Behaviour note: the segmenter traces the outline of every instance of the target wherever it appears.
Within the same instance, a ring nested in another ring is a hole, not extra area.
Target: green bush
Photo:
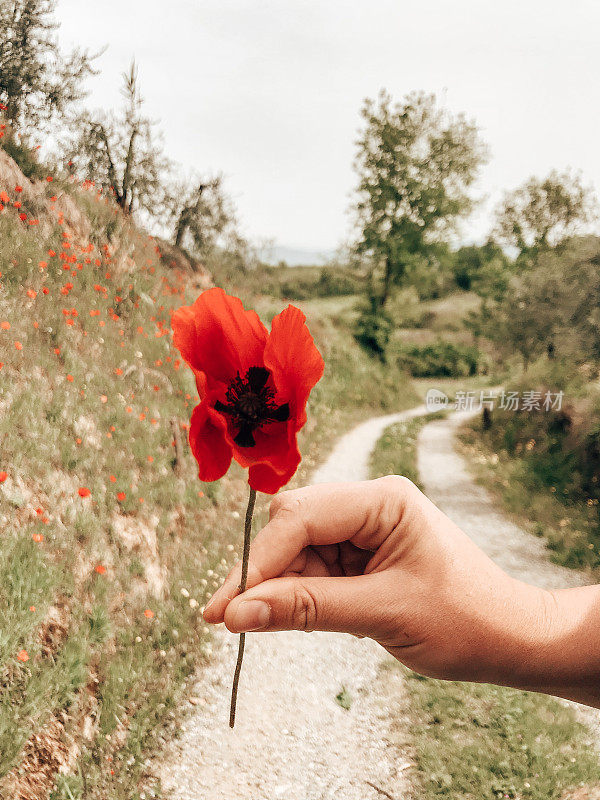
[[[387,312],[378,305],[377,298],[370,297],[368,305],[363,307],[355,325],[354,338],[364,349],[384,360],[387,348],[393,328],[393,321]]]
[[[480,355],[476,347],[457,345],[450,342],[440,341],[432,344],[421,346],[405,346],[398,357],[399,365],[415,377],[465,377],[477,374],[480,360]]]

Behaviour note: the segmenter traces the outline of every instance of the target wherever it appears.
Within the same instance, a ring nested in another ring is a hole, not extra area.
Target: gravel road
[[[386,673],[386,682],[377,679],[380,663],[389,656],[373,642],[339,634],[293,632],[249,635],[238,703],[236,728],[231,732],[227,724],[230,689],[238,639],[220,627],[212,663],[199,674],[194,693],[200,699],[189,718],[185,720],[182,736],[168,746],[158,772],[167,796],[177,800],[325,800],[368,800],[385,797],[401,800],[406,794],[410,759],[388,736],[389,707],[397,708],[404,689],[398,673]],[[466,416],[458,413],[423,427],[418,444],[418,468],[426,493],[496,561],[511,574],[541,586],[571,586],[582,582],[581,575],[549,563],[543,543],[507,520],[495,508],[487,492],[473,482],[453,444],[455,429]],[[424,406],[409,411],[368,420],[342,437],[326,462],[312,475],[315,483],[367,479],[370,452],[383,432],[392,423],[427,413]],[[341,708],[334,699],[344,686],[353,700],[349,712]]]
[[[526,532],[508,520],[496,507],[487,491],[475,483],[467,471],[464,459],[456,452],[454,444],[456,429],[473,413],[469,412],[458,412],[443,419],[434,421],[422,428],[418,440],[418,471],[425,494],[464,531],[497,563],[512,576],[543,588],[557,588],[581,585],[584,581],[580,573],[551,563],[543,541]]]

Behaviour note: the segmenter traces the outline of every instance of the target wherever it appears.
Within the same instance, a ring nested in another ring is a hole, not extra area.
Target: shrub
[[[367,305],[363,307],[355,325],[354,338],[364,349],[384,360],[387,348],[393,327],[393,321],[384,309],[379,306],[377,298],[371,297]]]
[[[399,365],[415,377],[465,377],[477,374],[480,360],[480,355],[476,347],[456,345],[450,342],[440,341],[432,344],[421,346],[408,346],[403,348],[398,358]]]

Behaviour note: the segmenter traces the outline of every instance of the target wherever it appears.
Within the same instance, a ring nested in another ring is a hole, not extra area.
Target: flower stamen
[[[239,428],[238,432],[234,438],[234,442],[241,447],[253,447],[256,443],[253,433],[265,424],[272,422],[283,422],[288,420],[290,412],[288,403],[278,405],[274,402],[275,390],[268,385],[269,371],[263,367],[251,367],[242,378],[239,372],[229,385],[226,392],[225,402],[217,401],[214,407],[218,411],[229,416],[233,424]]]

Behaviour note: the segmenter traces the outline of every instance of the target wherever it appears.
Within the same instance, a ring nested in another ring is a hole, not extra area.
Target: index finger
[[[270,521],[256,536],[251,546],[248,569],[247,589],[284,573],[303,549],[311,545],[328,545],[348,541],[363,549],[375,551],[401,519],[407,487],[410,482],[396,476],[370,481],[334,484],[320,484],[282,493],[272,501]],[[241,563],[237,563],[206,607],[204,617],[207,622],[217,623],[222,621],[227,604],[238,594],[241,575]]]

